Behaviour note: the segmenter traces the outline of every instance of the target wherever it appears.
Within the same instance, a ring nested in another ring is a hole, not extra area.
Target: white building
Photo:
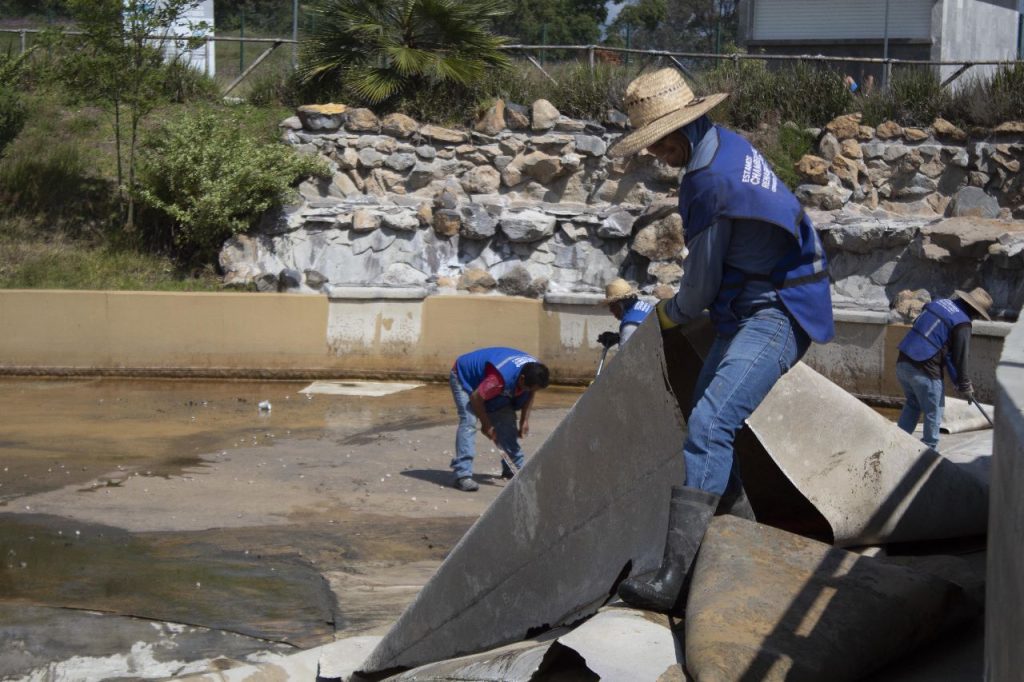
[[[183,41],[169,41],[163,46],[168,59],[176,58],[211,77],[216,76],[215,42],[210,41],[204,42],[194,49],[189,50],[187,44]],[[196,7],[186,12],[173,27],[169,27],[168,35],[196,37],[214,35],[214,0],[203,0]],[[198,28],[201,24],[206,26],[202,29]]]
[[[776,54],[820,54],[829,56],[882,57],[887,34],[889,58],[944,61],[965,60],[1012,60],[1018,57],[1021,0],[739,0],[738,8],[740,41],[749,51]],[[859,80],[869,73],[879,76],[880,66],[854,65],[848,70]],[[957,66],[944,66],[938,72],[943,80],[956,71]],[[968,74],[990,73],[993,67],[974,67]]]

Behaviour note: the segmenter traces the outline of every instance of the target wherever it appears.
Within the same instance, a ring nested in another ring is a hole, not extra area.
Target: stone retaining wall
[[[841,209],[848,201],[906,215],[1024,219],[1024,180],[1020,173],[1024,152],[1024,122],[1007,122],[991,130],[976,130],[969,134],[940,117],[929,128],[903,127],[892,121],[887,121],[874,128],[861,124],[860,113],[837,117],[822,130],[811,130],[817,137],[818,155],[805,155],[795,166],[806,182],[795,191],[805,205],[828,210]]]
[[[304,107],[282,124],[283,138],[301,152],[321,155],[331,166],[333,177],[300,186],[301,201],[266,219],[258,231],[229,239],[220,255],[228,284],[254,282],[263,291],[329,292],[340,286],[417,286],[440,292],[456,290],[536,297],[549,293],[595,293],[617,275],[637,282],[647,295],[670,296],[682,275],[685,250],[675,196],[679,174],[645,153],[622,161],[606,157],[607,148],[624,132],[622,115],[612,112],[603,124],[566,118],[542,99],[528,109],[496,103],[472,132],[421,124],[399,113],[380,119],[367,110],[334,105]],[[836,307],[885,311],[898,302],[910,313],[930,296],[947,296],[956,288],[987,287],[1000,314],[1015,316],[1024,300],[1024,224],[1005,219],[1019,208],[991,204],[1016,202],[1021,180],[1009,171],[1024,147],[1017,143],[962,142],[963,132],[937,125],[925,131],[886,124],[871,130],[853,116],[836,119],[821,134],[822,157],[805,157],[797,166],[812,182],[796,189],[810,209],[831,258]],[[936,210],[972,216],[945,220]],[[992,134],[1020,137],[1012,126]]]

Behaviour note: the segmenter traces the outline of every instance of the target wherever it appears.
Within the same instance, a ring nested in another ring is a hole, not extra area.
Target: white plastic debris
[[[258,403],[258,408],[260,412],[270,412],[272,408],[270,401],[265,400]]]

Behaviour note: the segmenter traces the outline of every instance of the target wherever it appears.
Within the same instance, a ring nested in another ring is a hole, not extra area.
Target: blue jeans
[[[450,375],[450,384],[459,419],[456,435],[455,454],[449,464],[455,474],[456,479],[473,475],[473,462],[476,454],[475,439],[478,426],[478,421],[470,406],[470,394],[466,391],[458,377],[457,373],[453,370]],[[518,468],[523,467],[525,456],[518,439],[518,428],[515,410],[509,406],[487,414],[495,429],[499,447],[508,454]],[[503,460],[501,469],[507,474],[513,474]]]
[[[800,360],[810,345],[810,338],[783,309],[772,307],[759,309],[741,321],[735,335],[716,337],[700,372],[694,391],[694,406],[688,422],[688,433],[683,449],[686,473],[685,485],[719,495],[723,494],[731,478],[739,478],[734,455],[734,439],[747,419],[760,404],[781,376]]]
[[[897,362],[896,374],[905,394],[906,400],[897,423],[900,429],[912,434],[922,413],[924,417],[922,441],[931,448],[937,448],[944,405],[944,388],[942,380],[930,377],[921,369],[909,362]]]

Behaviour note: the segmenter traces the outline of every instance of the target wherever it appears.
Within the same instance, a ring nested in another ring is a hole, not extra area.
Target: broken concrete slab
[[[673,622],[667,615],[614,606],[604,609],[568,634],[560,636],[557,643],[574,651],[582,658],[587,668],[601,680],[631,680],[636,681],[683,680],[685,676],[682,664],[683,654],[680,642],[673,630]]]
[[[558,635],[566,633],[567,629],[556,629],[537,637],[510,644],[485,652],[424,665],[387,678],[388,682],[446,681],[457,682],[531,682],[545,669],[550,650]],[[358,682],[361,678],[357,676],[351,682]]]
[[[660,559],[667,520],[665,511],[671,486],[683,480],[683,463],[678,451],[685,431],[678,404],[666,387],[663,346],[657,321],[646,321],[517,476],[463,538],[362,667],[369,672],[419,665],[524,639],[529,633],[589,616],[609,598],[625,573],[651,571]]]
[[[662,337],[656,323],[648,319],[521,472],[467,534],[362,666],[369,673],[405,668],[499,646],[594,613],[627,574],[644,574],[657,566],[663,544],[668,490],[685,479],[679,449],[686,433],[682,415],[688,413],[707,329]],[[985,532],[988,486],[905,433],[827,379],[801,364],[783,377],[749,421],[736,444],[753,507],[763,521],[831,543],[850,545],[962,537]]]
[[[751,433],[773,464],[828,523],[829,541],[844,546],[963,537],[984,533],[987,525],[988,487],[801,362],[783,377],[748,421]],[[744,475],[755,511],[761,513],[758,498],[765,478]],[[741,467],[761,455],[748,439],[741,451]]]
[[[842,546],[963,537],[985,533],[989,490],[983,479],[946,459],[802,362],[780,379],[737,437],[736,450],[748,496],[761,522]],[[685,333],[665,336],[668,378],[686,416],[690,413],[694,383],[714,334],[708,324],[690,326]]]
[[[339,680],[349,678],[367,654],[379,641],[381,637],[363,636],[343,639],[323,646],[310,649],[266,663],[242,666],[177,679],[187,680],[191,682],[279,682],[285,680]]]
[[[858,680],[952,627],[966,622],[981,612],[981,605],[960,586],[929,573],[862,556],[780,530],[725,515],[712,520],[697,559],[686,608],[686,660],[688,672],[703,682],[743,680]]]
[[[425,665],[387,678],[389,682],[410,682],[418,680],[446,680],[464,682],[529,682],[554,679],[574,681],[605,680],[624,680],[649,682],[687,679],[683,669],[681,645],[672,625],[682,630],[679,621],[671,621],[668,616],[626,608],[618,604],[606,607],[574,629],[560,628],[540,636],[482,653]]]

